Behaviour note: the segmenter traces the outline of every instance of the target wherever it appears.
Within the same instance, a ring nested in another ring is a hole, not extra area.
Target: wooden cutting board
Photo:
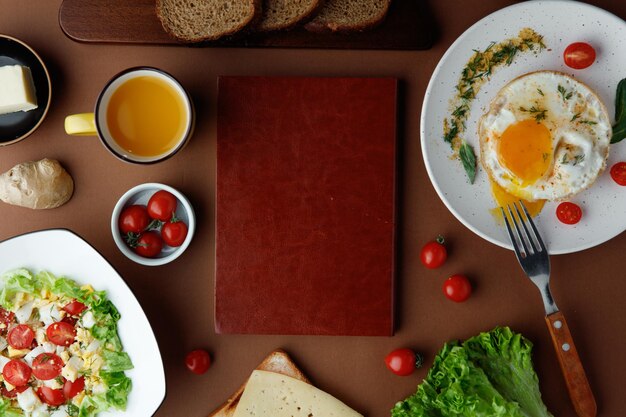
[[[370,49],[417,50],[430,48],[433,42],[432,18],[425,0],[393,0],[387,17],[381,25],[369,31],[347,34],[313,34],[301,28],[289,31],[265,34],[248,34],[212,42],[205,42],[201,46],[245,47],[318,48],[341,49]],[[60,8],[59,17],[60,26],[66,35],[74,40],[82,42],[111,43],[156,44],[184,45],[166,35],[155,15],[155,0],[64,0]]]

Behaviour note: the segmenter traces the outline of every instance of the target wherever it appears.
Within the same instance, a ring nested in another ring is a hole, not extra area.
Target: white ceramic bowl
[[[114,241],[122,253],[130,259],[140,264],[150,266],[158,266],[171,262],[180,256],[186,249],[189,245],[193,237],[195,229],[195,214],[192,206],[187,198],[177,190],[167,185],[156,183],[144,183],[136,186],[127,191],[118,201],[113,210],[111,218],[111,230]],[[125,243],[123,236],[119,229],[118,222],[122,210],[128,206],[137,204],[146,206],[151,196],[159,190],[164,190],[169,192],[177,198],[178,202],[176,213],[176,218],[188,225],[188,231],[186,239],[180,247],[171,247],[165,244],[161,253],[154,258],[149,258],[138,255]]]

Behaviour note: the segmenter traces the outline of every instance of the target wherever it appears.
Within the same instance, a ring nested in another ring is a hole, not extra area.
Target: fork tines
[[[512,203],[514,210],[512,210],[510,205],[507,205],[508,217],[503,207],[500,207],[511,241],[518,256],[525,258],[526,256],[541,252],[547,252],[543,242],[526,208],[520,200],[518,203]],[[513,223],[514,229],[512,228],[510,223]],[[518,205],[523,210],[518,209]]]

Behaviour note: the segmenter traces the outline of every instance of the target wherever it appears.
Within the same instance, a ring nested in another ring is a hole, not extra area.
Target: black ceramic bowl
[[[22,65],[30,68],[35,86],[38,108],[27,112],[19,112],[0,115],[0,146],[16,143],[30,135],[43,121],[49,109],[51,96],[51,83],[48,71],[41,59],[34,50],[20,40],[0,34],[0,67],[8,65]]]

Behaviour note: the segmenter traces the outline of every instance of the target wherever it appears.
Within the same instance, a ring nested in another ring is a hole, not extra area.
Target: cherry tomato
[[[69,314],[73,316],[79,316],[83,311],[87,309],[86,305],[76,300],[74,300],[63,307],[63,310],[67,312]]]
[[[209,368],[211,364],[211,360],[210,356],[208,352],[202,349],[198,349],[192,351],[187,354],[185,359],[185,363],[188,369],[192,372],[196,374],[204,374]]]
[[[556,213],[557,217],[561,222],[566,224],[571,225],[578,223],[581,219],[582,215],[582,211],[580,207],[574,203],[568,202],[563,202],[557,206]]]
[[[3,369],[2,374],[5,380],[15,387],[19,387],[23,386],[27,384],[31,376],[32,370],[26,363],[16,359],[13,359],[6,364]]]
[[[45,386],[41,386],[37,391],[38,395],[42,401],[51,406],[58,406],[62,405],[67,401],[64,394],[63,389],[53,389],[49,387]]]
[[[85,386],[84,376],[81,376],[73,382],[66,380],[63,387],[63,391],[65,398],[70,399],[74,398],[78,394],[84,390]]]
[[[563,55],[565,64],[569,67],[575,69],[583,69],[592,65],[596,57],[596,53],[593,47],[587,43],[581,42],[576,42],[569,45],[565,50]]]
[[[15,317],[14,313],[4,309],[4,308],[0,307],[0,334],[5,334],[8,330],[9,326],[13,323]]]
[[[6,385],[2,384],[0,386],[0,392],[4,397],[9,398],[16,398],[17,394],[20,393],[24,392],[25,390],[29,388],[29,386],[28,385],[24,385],[19,387],[15,387],[14,389],[9,391],[5,386]]]
[[[622,186],[626,186],[626,162],[618,162],[611,167],[610,174],[612,178],[618,185]]]
[[[138,254],[145,257],[152,258],[156,256],[161,252],[163,245],[163,240],[157,232],[150,231],[142,234],[137,241],[136,246],[132,249]]]
[[[430,269],[438,268],[446,261],[447,257],[447,252],[446,248],[443,244],[444,242],[443,237],[439,236],[436,241],[432,241],[425,244],[421,251],[420,258],[423,265]]]
[[[457,274],[450,277],[444,282],[443,289],[445,295],[449,299],[455,302],[462,302],[468,299],[471,294],[472,290],[471,284],[466,276]]]
[[[163,225],[161,230],[161,234],[164,241],[167,245],[174,247],[178,247],[182,245],[187,235],[188,230],[187,226],[184,222],[180,221],[175,221],[173,222],[168,222]]]
[[[127,207],[122,211],[118,222],[120,230],[123,234],[132,233],[141,233],[148,227],[150,220],[146,207],[141,205],[132,205]]]
[[[16,349],[25,349],[30,347],[35,337],[34,331],[28,326],[24,324],[19,324],[10,330],[7,336],[7,341],[10,346]]]
[[[160,190],[153,194],[148,203],[147,207],[148,213],[151,218],[165,222],[170,220],[175,212],[177,205],[177,198],[169,192],[164,190]]]
[[[71,325],[71,326],[75,326],[78,321],[78,318],[73,316],[67,315],[61,319],[61,322],[67,323]]]
[[[41,353],[32,361],[32,372],[34,376],[40,380],[50,380],[55,378],[60,375],[64,364],[62,359],[54,353]]]
[[[55,322],[47,327],[46,334],[49,340],[53,343],[60,346],[67,346],[71,345],[74,341],[76,334],[76,330],[74,326],[68,323],[64,322]]]
[[[407,376],[413,373],[414,370],[422,366],[423,359],[421,355],[417,354],[410,349],[404,348],[398,349],[391,352],[385,357],[385,361],[387,368],[397,375],[403,376]]]

